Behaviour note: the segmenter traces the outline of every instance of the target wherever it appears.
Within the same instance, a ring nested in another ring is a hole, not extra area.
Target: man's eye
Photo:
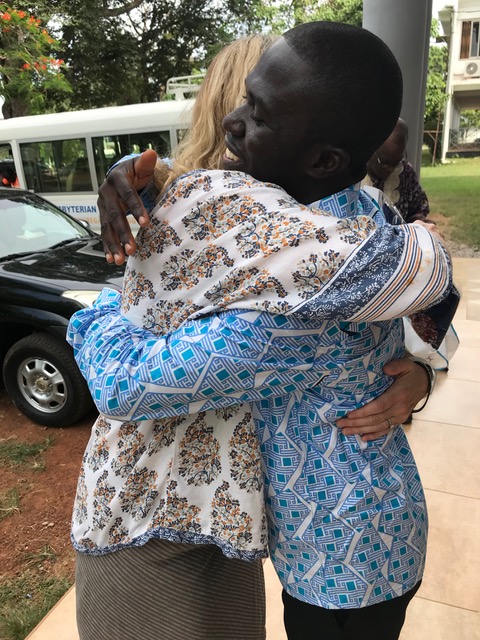
[[[265,126],[265,122],[262,120],[252,115],[251,118],[254,122],[256,125],[260,127]]]

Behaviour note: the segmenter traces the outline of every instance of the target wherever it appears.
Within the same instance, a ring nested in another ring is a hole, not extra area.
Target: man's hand
[[[422,398],[428,394],[429,382],[427,373],[423,367],[406,357],[399,360],[390,361],[384,368],[384,372],[395,378],[394,382],[381,396],[337,421],[337,425],[345,435],[361,434],[364,441],[371,441],[389,433],[390,425],[398,425],[405,421]]]
[[[137,192],[144,188],[152,181],[157,160],[157,154],[152,150],[147,150],[137,158],[122,162],[110,172],[106,179],[99,189],[98,206],[100,215],[102,239],[107,262],[114,262],[118,265],[123,264],[127,255],[132,255],[136,249],[136,244],[130,229],[130,225],[125,214],[127,210],[135,217],[141,227],[147,226],[149,222],[149,217]]]

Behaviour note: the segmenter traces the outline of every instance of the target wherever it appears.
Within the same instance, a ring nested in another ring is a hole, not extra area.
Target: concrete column
[[[442,142],[441,162],[445,163],[447,159],[446,155],[449,149],[450,143],[450,135],[451,129],[456,127],[452,123],[453,114],[456,109],[453,97],[453,69],[452,58],[454,50],[460,52],[461,29],[457,31],[457,12],[456,7],[452,7],[450,15],[450,28],[449,39],[450,37],[446,86],[446,97]]]
[[[453,97],[449,94],[447,94],[447,99],[445,107],[444,120],[442,139],[442,143],[441,162],[444,163],[446,162],[446,155],[449,149],[449,145],[451,126],[452,115]]]
[[[404,84],[404,95],[401,115],[409,127],[409,140],[407,148],[408,158],[419,174],[421,163],[421,153],[423,137],[423,126],[430,32],[432,9],[432,0],[363,0],[363,26],[381,38],[390,48],[396,57],[402,71]]]

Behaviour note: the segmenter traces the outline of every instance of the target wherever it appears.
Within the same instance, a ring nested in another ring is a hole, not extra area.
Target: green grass
[[[18,492],[16,488],[11,488],[4,492],[0,492],[0,521],[20,511],[20,500]]]
[[[0,640],[23,640],[30,632],[45,616],[59,599],[68,589],[71,585],[70,581],[64,578],[60,578],[41,576],[31,571],[27,571],[18,577],[0,580]]]
[[[14,440],[6,440],[0,441],[0,466],[25,467],[29,463],[32,470],[44,470],[45,466],[43,460],[39,456],[49,448],[51,447],[54,441],[52,437],[47,437],[44,441],[33,443],[18,442]]]
[[[47,563],[53,563],[57,559],[57,555],[54,549],[48,544],[41,549],[39,551],[25,554],[24,558],[25,560],[25,566],[29,568],[38,568],[45,565]]]
[[[448,164],[431,167],[423,167],[421,171],[421,183],[428,196],[432,214],[440,214],[446,218],[443,225],[441,219],[439,223],[447,237],[480,250],[480,158],[472,158],[470,159],[454,159]]]

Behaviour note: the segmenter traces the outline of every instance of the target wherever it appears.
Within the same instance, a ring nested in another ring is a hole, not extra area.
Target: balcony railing
[[[167,82],[166,89],[166,94],[173,94],[176,100],[181,100],[192,96],[197,93],[206,74],[203,73],[194,75],[170,78]]]
[[[480,128],[462,128],[458,129],[454,129],[450,130],[449,151],[480,151]]]

